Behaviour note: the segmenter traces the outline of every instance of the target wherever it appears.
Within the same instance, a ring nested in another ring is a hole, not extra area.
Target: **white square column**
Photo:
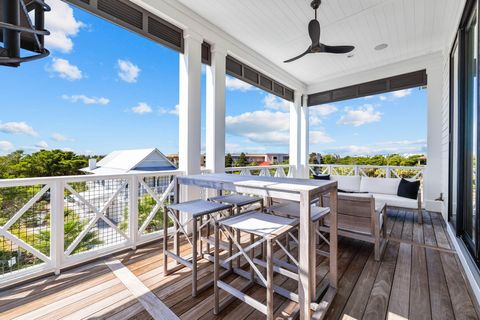
[[[301,113],[300,120],[301,127],[300,156],[301,154],[300,161],[301,166],[300,169],[299,177],[304,178],[309,178],[310,174],[309,167],[309,108],[307,105],[307,96],[304,95],[302,101]]]
[[[438,212],[442,212],[443,206],[442,201],[436,201],[442,192],[442,181],[448,181],[448,176],[441,177],[445,174],[442,169],[442,118],[442,101],[444,85],[443,80],[443,61],[440,57],[436,59],[432,59],[426,69],[428,80],[427,89],[428,109],[427,132],[427,164],[424,176],[424,190],[423,199],[426,210]],[[444,199],[447,195],[443,195]]]
[[[180,54],[179,65],[179,80],[180,84],[179,89],[179,169],[187,175],[198,174],[201,172],[200,162],[201,152],[201,47],[203,40],[199,35],[187,31],[184,35],[184,53]],[[182,188],[187,191],[181,195],[183,201],[198,198],[200,194],[198,189],[194,188]]]
[[[294,97],[294,101],[290,103],[290,129],[289,152],[289,156],[290,172],[289,176],[296,178],[301,177],[301,141],[302,133],[301,126],[301,114],[302,98],[302,94],[298,92],[295,92]]]
[[[206,66],[206,166],[208,170],[213,173],[224,173],[225,169],[225,115],[226,117],[225,104],[226,72],[226,59],[227,53],[225,49],[215,45],[211,47],[212,61],[211,66]]]

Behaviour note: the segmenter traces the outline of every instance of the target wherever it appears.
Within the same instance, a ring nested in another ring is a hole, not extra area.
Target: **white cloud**
[[[152,108],[146,103],[144,102],[140,102],[139,104],[131,109],[132,112],[139,114],[143,114],[150,113],[152,112]]]
[[[413,154],[426,154],[426,140],[403,140],[401,141],[392,141],[378,142],[371,145],[366,146],[360,145],[351,145],[336,147],[324,150],[324,153],[331,154],[338,154],[342,156],[348,155],[357,156],[385,155],[392,154],[410,155]]]
[[[267,110],[260,111],[248,112],[235,116],[226,116],[226,130],[228,134],[246,138],[252,142],[260,143],[281,144],[285,145],[288,144],[289,138],[289,114],[282,112],[274,112]]]
[[[34,131],[34,129],[29,125],[25,122],[8,122],[4,123],[0,123],[0,132],[11,134],[24,134],[32,136],[38,136],[38,133]]]
[[[136,83],[141,70],[138,66],[131,62],[127,60],[118,59],[120,60],[118,60],[117,61],[117,66],[119,70],[118,73],[119,78],[123,81],[127,82],[128,83]]]
[[[324,104],[324,105],[315,106],[309,108],[309,117],[310,125],[314,126],[320,124],[324,118],[325,118],[334,113],[338,111],[338,108],[332,105],[328,104]]]
[[[386,101],[387,99],[387,97],[383,95],[380,95],[379,98],[381,101]]]
[[[12,143],[8,141],[4,140],[0,140],[0,150],[3,151],[9,151],[13,149],[14,147]]]
[[[62,99],[69,101],[73,103],[81,102],[87,105],[106,105],[110,103],[110,99],[103,97],[91,97],[84,95],[70,95],[72,96],[66,95],[62,95]]]
[[[66,79],[71,81],[78,80],[82,79],[83,77],[82,71],[76,66],[71,64],[68,60],[60,58],[53,58],[52,63],[50,67],[51,71],[57,73],[57,75],[61,78]]]
[[[226,79],[226,88],[231,91],[239,91],[244,92],[253,90],[257,89],[255,87],[243,81],[233,77],[227,76]]]
[[[40,141],[36,144],[35,145],[36,148],[41,149],[47,149],[49,146],[47,142],[43,140],[41,141]]]
[[[71,141],[73,140],[59,133],[52,133],[50,136],[51,139],[58,142]]]
[[[179,112],[179,104],[178,104],[172,109],[160,108],[159,111],[160,114],[169,114],[173,115],[178,116]]]
[[[345,114],[338,120],[337,124],[348,125],[352,125],[356,127],[366,124],[381,121],[382,113],[375,110],[375,108],[371,105],[365,105],[356,109],[349,107],[344,108]]]
[[[61,0],[49,0],[48,3],[51,7],[51,11],[46,13],[45,23],[46,25],[46,29],[50,31],[50,35],[45,37],[45,46],[50,50],[56,50],[65,53],[69,53],[73,50],[74,44],[72,38],[78,34],[81,28],[85,26],[85,24],[75,19],[72,8]]]
[[[314,145],[331,143],[332,142],[334,141],[330,136],[323,131],[310,131],[309,135],[310,143]]]
[[[247,145],[234,143],[232,144],[227,143],[226,146],[226,152],[229,153],[239,153],[243,152],[248,153],[264,153],[267,151],[265,146],[249,146]]]
[[[402,98],[408,96],[412,93],[412,89],[405,89],[403,90],[399,90],[391,93],[394,98]]]
[[[266,109],[270,109],[272,110],[289,112],[290,108],[291,102],[288,101],[284,99],[282,99],[272,94],[267,94],[263,100],[264,106]]]

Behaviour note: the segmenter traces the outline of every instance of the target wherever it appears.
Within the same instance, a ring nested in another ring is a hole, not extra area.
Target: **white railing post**
[[[128,181],[128,191],[129,203],[128,208],[129,212],[128,217],[129,217],[128,222],[129,237],[130,239],[132,249],[136,249],[136,247],[139,237],[139,224],[138,207],[138,203],[139,183],[138,179],[142,179],[141,177],[137,178],[136,176],[132,175]]]
[[[354,176],[359,176],[359,166],[358,165],[354,165]]]
[[[51,182],[50,199],[51,210],[50,215],[50,256],[55,273],[57,276],[60,272],[64,258],[64,181],[60,180]]]
[[[390,166],[386,166],[385,173],[386,171],[385,176],[387,178],[391,178],[391,170]]]

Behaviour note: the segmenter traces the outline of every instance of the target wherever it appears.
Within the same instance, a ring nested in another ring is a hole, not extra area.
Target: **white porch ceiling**
[[[331,45],[347,45],[352,44],[356,46],[353,58],[348,58],[344,55],[312,54],[289,64],[282,62],[305,51],[310,42],[307,30],[308,23],[313,17],[314,12],[310,7],[310,0],[177,0],[213,24],[270,60],[275,64],[309,86],[329,79],[378,67],[445,49],[455,28],[459,14],[464,2],[457,0],[323,0],[319,10],[319,20],[322,28],[321,42]],[[375,51],[374,46],[387,42],[388,48],[382,51]]]

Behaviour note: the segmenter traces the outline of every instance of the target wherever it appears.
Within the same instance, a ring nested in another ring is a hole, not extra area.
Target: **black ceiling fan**
[[[293,58],[284,61],[284,63],[288,63],[296,60],[308,54],[313,53],[324,53],[343,54],[351,52],[355,47],[350,45],[340,46],[332,46],[326,45],[320,42],[320,24],[317,18],[317,11],[321,3],[321,0],[314,0],[311,2],[311,6],[315,11],[315,18],[309,22],[308,29],[309,35],[311,39],[312,43],[305,52]]]

